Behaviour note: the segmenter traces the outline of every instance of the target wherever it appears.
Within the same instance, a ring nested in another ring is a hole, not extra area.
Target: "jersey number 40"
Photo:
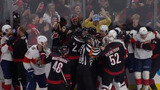
[[[60,73],[63,66],[63,63],[56,61],[53,66],[53,68],[52,66],[53,70],[57,73]]]
[[[120,64],[121,62],[119,59],[119,54],[117,53],[115,53],[109,56],[109,58],[112,66],[113,65]]]

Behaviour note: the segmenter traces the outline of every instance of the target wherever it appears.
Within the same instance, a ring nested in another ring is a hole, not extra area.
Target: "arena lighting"
[[[125,7],[126,9],[127,4],[127,0],[108,0],[110,7],[114,10],[112,11],[118,12],[122,11]]]

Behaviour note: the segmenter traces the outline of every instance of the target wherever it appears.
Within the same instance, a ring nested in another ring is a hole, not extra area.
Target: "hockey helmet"
[[[77,29],[76,30],[73,34],[73,35],[78,37],[82,37],[82,29],[79,28]]]
[[[118,33],[116,34],[121,34],[122,30],[118,27],[114,28],[114,30]]]
[[[69,53],[69,49],[67,45],[62,45],[59,49],[59,53],[62,55],[67,55]]]
[[[41,35],[37,37],[37,43],[40,45],[42,45],[42,43],[46,43],[48,40],[45,36]]]
[[[146,27],[141,27],[139,30],[139,34],[141,35],[145,35],[148,34],[148,31]]]
[[[96,28],[91,27],[89,28],[88,29],[88,33],[91,35],[96,35],[96,32],[97,34]]]
[[[8,31],[6,30],[11,29],[11,26],[9,25],[3,25],[2,27],[2,31],[3,33],[7,33]]]
[[[85,35],[84,41],[85,39],[85,43],[92,45],[94,40],[93,36],[89,35],[87,35],[86,37]]]
[[[117,38],[117,32],[114,30],[110,30],[108,34],[108,41],[110,42],[115,41],[113,40]]]
[[[131,30],[129,34],[131,35],[129,36],[133,36],[132,37],[136,35],[137,33],[137,31],[135,30]]]
[[[108,26],[106,25],[101,25],[100,28],[101,31],[108,32]]]

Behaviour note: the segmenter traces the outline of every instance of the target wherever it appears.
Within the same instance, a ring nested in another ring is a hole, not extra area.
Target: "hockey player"
[[[126,35],[127,34],[125,39],[124,42],[125,42],[128,49],[128,56],[126,61],[126,65],[130,73],[133,73],[134,71],[134,44],[130,41],[130,37],[131,39],[134,35],[134,38],[137,33],[137,31],[136,30],[132,30],[130,31],[126,31]]]
[[[109,45],[105,46],[104,52],[103,50],[101,54],[100,55],[100,56],[103,60],[103,64],[104,70],[103,68],[104,72],[102,78],[102,86],[101,90],[111,90],[113,84],[115,86],[116,90],[127,90],[127,88],[125,82],[125,65],[126,53],[127,55],[126,50],[126,48],[123,41],[120,40],[116,38],[117,36],[117,32],[115,30],[111,30],[110,32],[109,30],[108,37],[108,44]]]
[[[101,50],[99,48],[95,48],[93,45],[93,37],[91,35],[87,35],[85,38],[85,44],[83,44],[80,50],[80,56],[78,64],[79,62],[79,64],[77,68],[77,83],[78,85],[77,90],[94,90],[97,88],[94,88],[92,73],[91,69],[92,63],[95,58],[95,56],[97,56],[100,52]]]
[[[40,56],[40,52],[44,51],[47,54],[45,55],[49,55],[50,54],[50,50],[47,47],[47,38],[45,36],[41,35],[37,37],[37,42],[38,44],[31,46],[26,53],[24,59],[24,63],[23,61],[24,66],[27,71],[27,85],[26,90],[36,90],[36,84],[37,82],[40,88],[40,90],[46,90],[47,86],[45,71],[45,66],[46,65],[42,64]]]
[[[46,56],[42,51],[41,55],[42,59],[41,59],[44,64],[51,62],[51,66],[49,75],[47,81],[49,85],[48,86],[48,90],[70,90],[71,83],[70,66],[70,62],[66,57],[66,56],[69,52],[69,48],[65,45],[62,45],[59,49],[59,53],[54,52],[52,53],[47,57]]]
[[[70,60],[71,64],[71,77],[72,83],[71,90],[74,90],[75,86],[77,82],[76,75],[77,77],[76,72],[78,64],[78,59],[79,61],[80,54],[79,50],[82,45],[83,43],[84,45],[84,41],[82,35],[82,31],[83,30],[79,29],[73,33],[73,36],[70,41],[68,45],[69,49],[70,53],[69,51],[68,59]]]
[[[159,49],[160,43],[160,39],[156,39],[158,38],[155,39],[150,42],[153,43],[155,45],[155,49],[153,50],[152,63],[152,68],[150,72],[150,86],[152,90],[158,90],[155,84],[154,79],[153,79],[156,74],[160,68],[160,60],[159,62],[160,58],[160,47]]]
[[[26,31],[24,27],[23,28],[22,26],[18,28],[17,32],[17,36],[15,40],[12,44],[13,52],[13,57],[14,65],[13,63],[14,68],[13,73],[13,84],[14,90],[20,90],[20,82],[21,82],[23,89],[24,90],[26,90],[26,71],[23,65],[23,61],[25,53],[26,53],[28,48],[27,43]]]
[[[154,79],[153,79],[157,72],[160,68],[159,64],[160,64],[159,58],[160,60],[160,54],[159,56],[160,52],[159,54],[160,50],[159,46],[160,44],[159,34],[160,35],[158,32],[154,31],[153,32],[156,36],[156,38],[155,39],[144,42],[141,47],[146,50],[152,50],[153,49],[152,64],[151,70],[150,73],[150,83],[149,83],[152,90],[158,90],[155,84]],[[154,47],[156,48],[153,48]]]
[[[134,54],[135,59],[134,66],[134,72],[135,70],[134,74],[136,79],[137,89],[138,90],[142,89],[142,84],[145,90],[147,90],[149,89],[148,84],[149,86],[149,76],[151,68],[152,60],[152,58],[151,60],[153,54],[152,54],[153,52],[152,51],[154,47],[151,46],[151,48],[147,48],[147,50],[142,48],[144,42],[151,40],[155,38],[155,34],[153,32],[149,32],[146,28],[147,27],[141,27],[138,34],[134,37],[133,38],[131,41],[134,42],[136,41]]]
[[[1,65],[4,77],[4,82],[5,82],[3,86],[1,87],[4,87],[4,90],[11,90],[12,78],[12,73],[13,61],[10,49],[11,42],[14,41],[11,39],[13,39],[12,37],[13,33],[10,25],[3,25],[2,30],[3,36],[1,40],[1,50],[2,54],[1,55],[1,61],[2,59]]]

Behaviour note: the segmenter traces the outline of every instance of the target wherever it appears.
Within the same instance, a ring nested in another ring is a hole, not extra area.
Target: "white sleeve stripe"
[[[84,43],[84,41],[79,39],[75,36],[74,38],[77,42]]]

